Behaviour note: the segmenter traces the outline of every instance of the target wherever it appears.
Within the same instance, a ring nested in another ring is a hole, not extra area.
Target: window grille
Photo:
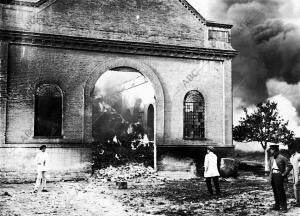
[[[196,91],[197,90],[192,90],[187,93],[184,99],[184,139],[197,140],[204,139],[205,137],[204,117],[205,106],[204,99],[200,92]]]

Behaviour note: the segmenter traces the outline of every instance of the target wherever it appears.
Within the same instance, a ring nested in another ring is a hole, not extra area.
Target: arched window
[[[185,95],[184,102],[184,139],[197,140],[206,138],[205,137],[204,116],[205,106],[204,99],[201,93],[196,90],[191,90]]]
[[[48,84],[44,84],[39,86],[36,90],[35,99],[35,115],[34,134],[35,136],[50,137],[58,137],[62,135],[62,93],[59,87],[55,85]]]

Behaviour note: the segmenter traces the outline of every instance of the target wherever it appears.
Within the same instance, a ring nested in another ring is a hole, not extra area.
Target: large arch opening
[[[127,58],[119,58],[117,59],[111,59],[98,65],[92,70],[84,88],[84,113],[83,132],[82,134],[83,138],[83,142],[91,144],[94,140],[93,131],[93,99],[96,84],[102,75],[109,71],[116,71],[121,73],[129,69],[133,72],[137,72],[148,80],[152,85],[154,92],[155,97],[154,99],[155,103],[153,104],[154,108],[154,135],[153,139],[154,147],[153,153],[154,163],[151,165],[154,165],[154,169],[157,169],[157,145],[163,144],[164,140],[164,92],[160,81],[158,77],[151,67],[139,61],[134,60]],[[131,114],[130,108],[126,112]],[[102,100],[101,96],[98,100]]]
[[[103,142],[112,141],[114,137],[124,144],[126,141],[126,137],[134,130],[138,128],[138,134],[142,139],[145,135],[149,139],[150,129],[154,130],[154,118],[152,125],[153,128],[149,129],[147,122],[147,117],[144,111],[150,104],[155,104],[155,93],[151,83],[148,79],[135,69],[126,67],[121,67],[117,68],[114,68],[105,72],[99,77],[91,94],[93,100],[92,113],[92,136],[94,141],[99,142]],[[153,142],[153,137],[152,135],[150,141]],[[154,107],[152,113],[154,117]]]

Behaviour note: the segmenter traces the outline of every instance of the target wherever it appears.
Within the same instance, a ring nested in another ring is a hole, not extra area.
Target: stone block
[[[231,158],[221,158],[220,171],[220,175],[223,177],[237,177],[238,173],[239,161],[235,159]]]

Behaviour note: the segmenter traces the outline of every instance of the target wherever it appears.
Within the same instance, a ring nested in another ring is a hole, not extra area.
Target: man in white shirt
[[[48,166],[48,155],[46,152],[46,145],[42,145],[40,148],[40,152],[36,155],[35,160],[35,161],[37,165],[37,178],[34,190],[34,192],[35,194],[38,190],[41,184],[42,184],[42,192],[46,192],[48,191],[46,188],[46,174]]]
[[[300,184],[299,175],[300,157],[300,147],[298,147],[298,148],[294,154],[292,155],[290,160],[292,164],[293,168],[293,173],[294,193],[296,200],[296,204],[293,206],[298,207],[300,207]]]
[[[205,157],[204,164],[204,176],[206,179],[206,183],[208,190],[210,194],[214,194],[213,193],[211,182],[211,180],[212,178],[215,186],[217,196],[218,195],[220,194],[219,181],[219,177],[220,175],[218,169],[217,157],[215,153],[214,155],[214,148],[210,146],[208,146],[207,149],[207,153]]]

